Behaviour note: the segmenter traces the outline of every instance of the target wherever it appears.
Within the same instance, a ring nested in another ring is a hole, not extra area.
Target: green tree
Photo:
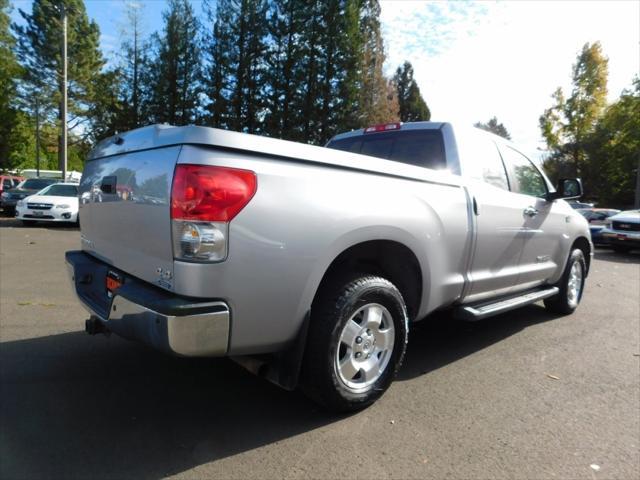
[[[11,135],[16,122],[17,113],[14,105],[13,105],[17,87],[16,83],[17,79],[21,74],[21,70],[14,53],[15,45],[15,41],[9,29],[9,15],[10,9],[8,0],[0,0],[0,64],[2,67],[0,69],[0,169],[9,168],[13,166],[9,156],[16,138]]]
[[[586,148],[588,161],[584,168],[588,173],[593,185],[597,186],[598,200],[603,205],[622,208],[627,208],[634,205],[634,193],[638,172],[640,168],[640,77],[635,77],[632,88],[624,91],[618,100],[607,108],[597,123],[592,134],[586,142]]]
[[[482,129],[500,136],[506,139],[511,139],[510,135],[504,124],[498,122],[497,117],[493,116],[487,123],[478,122],[473,125],[476,127]]]
[[[399,106],[397,94],[395,90],[383,73],[383,66],[385,59],[384,45],[380,25],[380,5],[378,0],[366,0],[362,1],[361,29],[363,40],[362,63],[362,87],[360,91],[359,109],[360,117],[360,126],[366,126],[374,124],[399,121]]]
[[[151,48],[145,40],[143,27],[144,5],[137,3],[126,3],[126,22],[122,29],[119,66],[116,71],[110,72],[111,77],[111,86],[117,83],[118,98],[113,106],[116,110],[113,120],[115,130],[124,131],[144,126],[147,122],[149,92],[142,78],[148,65],[148,56],[146,52]],[[103,88],[109,89],[109,81]]]
[[[264,107],[265,66],[262,60],[266,53],[267,19],[268,5],[266,0],[230,0],[231,48],[229,54],[229,64],[233,80],[229,109],[230,114],[229,127],[235,130],[250,133],[262,133],[262,122],[260,116]]]
[[[302,68],[303,56],[303,43],[304,33],[303,26],[306,14],[305,3],[299,0],[272,0],[270,7],[268,33],[271,40],[268,46],[266,78],[267,94],[265,98],[265,106],[267,111],[265,129],[269,135],[280,138],[297,139],[297,133],[294,126],[299,124],[300,117],[298,108],[304,73]]]
[[[158,46],[155,58],[150,64],[143,78],[150,87],[150,116],[153,121],[159,123],[167,122],[174,125],[185,125],[195,123],[199,120],[198,115],[200,84],[200,71],[201,55],[198,37],[199,33],[199,24],[189,0],[169,0],[168,10],[163,13],[164,24],[163,33],[153,35],[153,43]]]
[[[44,104],[43,112],[57,112],[56,118],[44,119],[61,124],[60,106],[63,88],[62,75],[61,41],[62,37],[61,8],[65,9],[68,16],[68,84],[69,110],[68,125],[73,137],[80,143],[87,137],[91,137],[93,124],[90,114],[91,109],[98,95],[95,86],[100,83],[104,62],[99,47],[99,29],[96,23],[88,19],[83,0],[33,0],[31,15],[19,9],[26,25],[12,25],[18,37],[18,58],[25,71],[24,81],[21,85],[23,97],[27,97],[37,93]],[[73,135],[73,130],[78,127],[78,133]]]
[[[394,82],[396,87],[399,105],[400,120],[404,122],[421,121],[426,121],[430,120],[431,114],[429,109],[421,94],[418,86],[414,79],[414,73],[413,68],[410,62],[405,61],[403,65],[397,68],[394,78]]]
[[[572,92],[567,98],[560,87],[552,94],[553,105],[544,111],[539,120],[540,128],[551,154],[546,164],[549,169],[560,174],[571,174],[575,176],[581,176],[587,161],[587,142],[594,130],[597,122],[606,105],[608,66],[608,61],[599,42],[585,44],[578,56],[572,71]],[[584,178],[586,190],[592,187],[589,178]]]
[[[230,52],[233,46],[233,40],[231,26],[232,7],[231,0],[217,0],[214,7],[211,2],[207,1],[205,7],[207,22],[203,36],[203,42],[202,46],[203,56],[207,63],[203,70],[203,91],[209,101],[205,106],[207,113],[205,123],[211,126],[221,128],[228,126],[231,77]]]

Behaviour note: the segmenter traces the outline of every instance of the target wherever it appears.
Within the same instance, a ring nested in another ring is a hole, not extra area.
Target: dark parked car
[[[607,219],[612,216],[620,213],[620,210],[614,209],[592,208],[577,209],[588,221],[591,234],[592,242],[596,245],[607,245],[609,244],[608,240],[601,235],[602,230],[604,229],[607,223]]]
[[[37,192],[50,185],[61,181],[60,179],[50,178],[30,178],[23,181],[14,188],[8,190],[3,192],[0,197],[0,205],[4,211],[12,214],[18,201]]]

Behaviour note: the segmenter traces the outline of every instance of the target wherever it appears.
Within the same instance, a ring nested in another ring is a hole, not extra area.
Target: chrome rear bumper
[[[122,287],[116,290],[103,311],[99,311],[95,304],[96,292],[104,288],[104,278],[96,268],[94,275],[87,275],[87,263],[101,263],[91,258],[82,258],[83,279],[76,278],[76,268],[73,257],[67,256],[67,266],[72,285],[81,303],[89,312],[92,318],[101,322],[105,330],[128,339],[139,341],[160,350],[181,356],[200,357],[224,356],[228,350],[230,330],[230,311],[227,304],[221,301],[209,301],[199,302],[179,297],[172,298],[165,292],[158,292],[155,287],[145,286],[143,282],[128,278],[125,284],[129,289]],[[135,288],[135,295],[126,295]],[[161,306],[155,309],[150,305]]]

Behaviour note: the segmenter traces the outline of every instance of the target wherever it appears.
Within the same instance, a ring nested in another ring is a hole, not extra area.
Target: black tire
[[[573,313],[577,307],[581,299],[584,289],[587,270],[585,257],[582,250],[575,248],[570,254],[561,279],[556,285],[560,290],[558,294],[543,301],[547,310],[551,312],[566,315]],[[576,294],[570,286],[572,279],[572,270],[575,264],[580,271],[579,285]]]
[[[23,226],[28,227],[35,225],[36,221],[30,220],[22,220],[22,222]]]
[[[350,412],[360,410],[372,404],[388,389],[402,362],[406,348],[408,329],[408,318],[405,303],[398,289],[389,281],[381,277],[366,275],[352,275],[342,277],[323,290],[313,304],[302,371],[301,386],[306,395],[328,410],[336,412]],[[344,355],[343,360],[349,355],[353,365],[376,365],[370,372],[371,378],[367,380],[363,370],[359,370],[351,379],[351,383],[362,382],[362,387],[351,387],[345,383],[339,362],[339,355]],[[341,341],[341,336],[347,333],[347,321],[352,325],[360,321],[361,335],[356,336],[352,348]],[[380,313],[380,329],[373,331],[365,325],[367,312],[373,312],[371,318]],[[391,343],[393,338],[392,345],[383,352],[379,352],[380,345],[386,342]],[[358,380],[358,375],[362,375],[362,380]],[[392,323],[393,331],[388,328]],[[361,350],[354,353],[355,348]]]
[[[621,245],[613,245],[612,248],[616,253],[620,253],[624,254],[625,253],[629,253],[631,249],[630,247]]]

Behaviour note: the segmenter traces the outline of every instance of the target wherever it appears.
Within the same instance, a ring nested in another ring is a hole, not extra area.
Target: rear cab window
[[[327,144],[328,148],[366,155],[416,166],[439,170],[447,169],[442,132],[438,129],[415,129],[413,130],[399,130],[387,132],[369,133],[332,140]]]

